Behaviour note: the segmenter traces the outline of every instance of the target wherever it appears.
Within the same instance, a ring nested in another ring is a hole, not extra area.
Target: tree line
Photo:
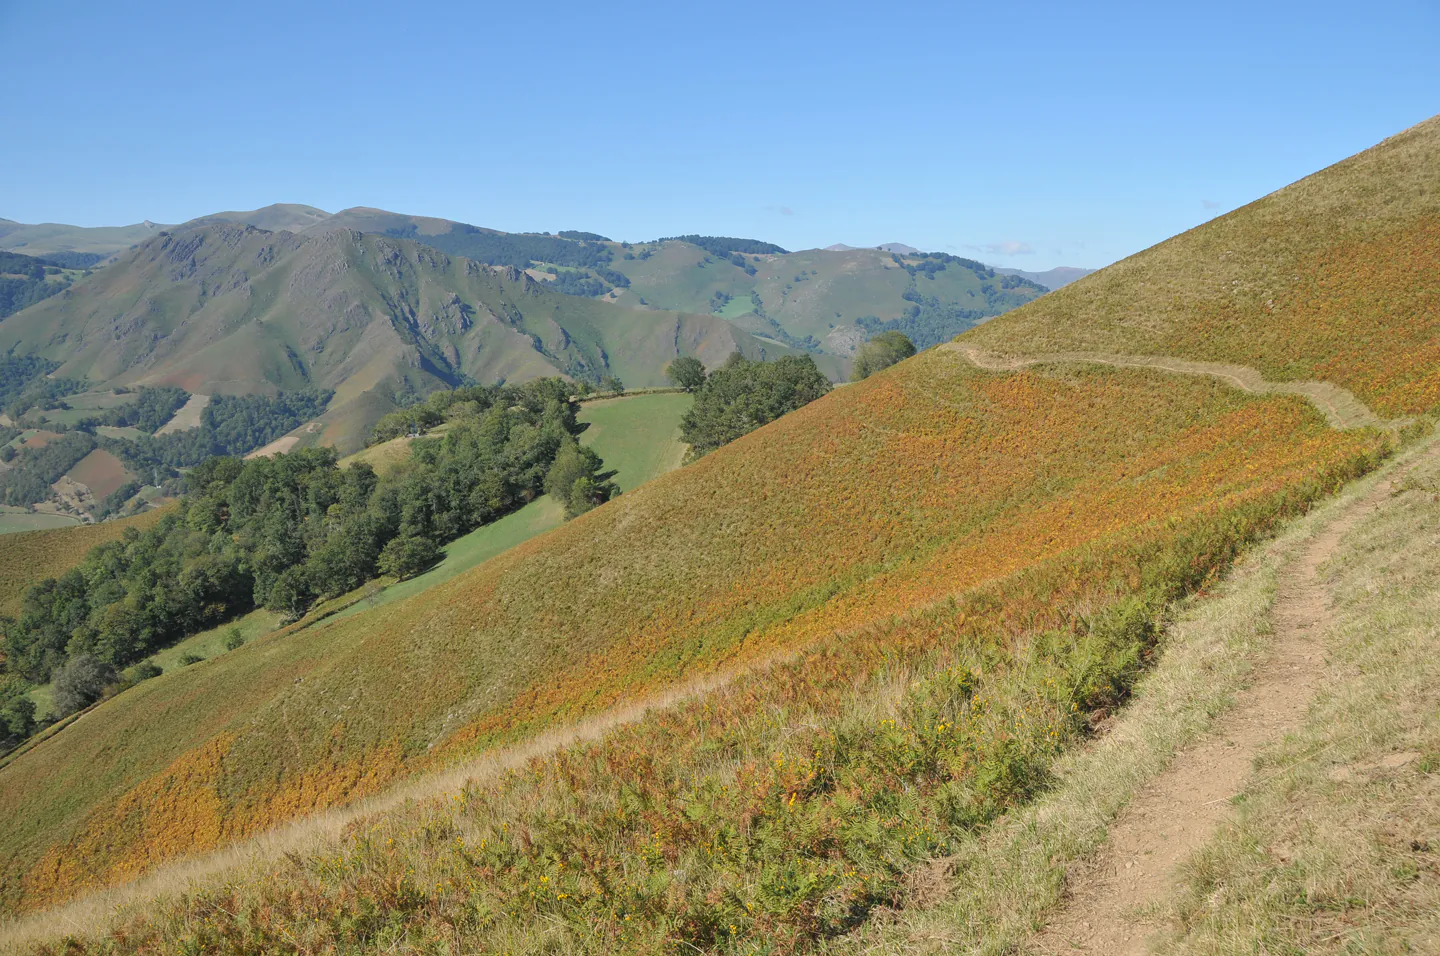
[[[759,240],[733,237],[707,236],[689,234],[658,239],[654,242],[682,241],[699,247],[714,256],[727,259],[734,253],[753,255],[768,254],[784,254],[788,251],[775,244]]]
[[[0,689],[47,682],[69,668],[80,674],[112,673],[184,638],[262,606],[296,619],[317,602],[350,592],[377,575],[412,576],[437,561],[446,542],[501,517],[545,492],[557,498],[573,518],[617,493],[597,454],[578,444],[579,426],[567,381],[552,378],[514,386],[466,388],[439,402],[451,427],[442,435],[415,438],[408,460],[382,477],[363,461],[341,468],[333,448],[314,448],[245,462],[233,457],[211,457],[186,473],[186,493],[171,512],[148,530],[127,529],[121,540],[96,547],[71,571],[28,588],[18,618],[0,618]],[[87,706],[101,691],[88,681],[95,694],[75,697],[76,706]]]

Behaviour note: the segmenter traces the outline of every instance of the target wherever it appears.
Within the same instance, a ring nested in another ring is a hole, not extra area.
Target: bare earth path
[[[958,342],[947,342],[937,347],[941,350],[959,353],[979,368],[995,371],[1017,370],[1031,365],[1065,362],[1079,362],[1123,367],[1148,368],[1182,374],[1203,375],[1219,378],[1245,391],[1260,394],[1293,394],[1312,402],[1326,417],[1333,428],[1385,427],[1396,425],[1377,416],[1351,392],[1327,382],[1315,381],[1273,382],[1265,379],[1260,372],[1250,367],[1217,363],[1192,361],[1164,356],[1144,356],[1107,353],[1075,352],[1040,354],[1021,357],[999,355]]]
[[[1176,866],[1197,849],[1229,814],[1229,800],[1239,793],[1260,750],[1300,724],[1325,672],[1324,633],[1331,620],[1331,598],[1318,573],[1359,517],[1389,496],[1399,473],[1386,478],[1317,534],[1281,577],[1272,614],[1274,637],[1269,657],[1256,668],[1254,681],[1206,738],[1190,751],[1177,754],[1171,767],[1142,790],[1112,828],[1109,840],[1096,859],[1066,877],[1070,888],[1067,903],[1032,944],[1033,951],[1046,954],[1144,954],[1147,936],[1156,928],[1145,923],[1143,908],[1166,898],[1177,884]]]

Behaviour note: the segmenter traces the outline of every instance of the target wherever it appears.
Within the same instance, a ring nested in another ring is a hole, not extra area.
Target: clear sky
[[[632,241],[688,232],[759,237],[791,248],[898,241],[1029,269],[1107,263],[1222,213],[1440,112],[1440,10],[1436,1],[1351,3],[1303,2],[911,4],[822,2],[503,3],[259,0],[237,3],[0,0],[0,217],[91,225],[180,221],[210,212],[297,201],[330,210],[363,204],[510,230],[585,229]]]

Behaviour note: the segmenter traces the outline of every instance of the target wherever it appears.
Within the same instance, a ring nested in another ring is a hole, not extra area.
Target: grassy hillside
[[[119,539],[127,527],[145,528],[157,521],[160,514],[158,510],[128,518],[94,524],[6,534],[0,544],[0,615],[13,615],[18,613],[24,592],[30,584],[48,577],[55,577],[74,566],[89,549],[99,544]]]
[[[148,222],[120,227],[83,227],[53,223],[25,224],[0,218],[0,249],[38,256],[67,252],[90,253],[107,256],[123,251],[153,236],[166,226]]]
[[[0,319],[62,291],[84,273],[83,269],[67,268],[65,264],[47,259],[0,250]]]
[[[578,416],[579,421],[588,425],[581,439],[600,454],[609,470],[616,471],[615,480],[622,492],[632,490],[653,479],[678,467],[685,451],[679,432],[680,420],[692,402],[692,396],[681,393],[662,393],[591,401],[584,404]]]
[[[874,332],[856,324],[865,318],[889,321],[901,319],[918,304],[905,296],[910,295],[974,315],[950,320],[945,339],[980,321],[1038,297],[1044,290],[1027,282],[1007,281],[983,269],[977,271],[952,260],[943,270],[912,273],[906,268],[924,264],[927,259],[868,249],[842,251],[814,250],[776,255],[742,256],[742,265],[681,241],[634,246],[635,259],[617,258],[611,267],[629,277],[630,285],[615,298],[620,304],[639,305],[641,300],[655,308],[719,312],[756,334],[808,340],[828,353],[847,355]],[[904,330],[924,346],[923,332],[908,326]]]
[[[55,375],[116,384],[174,384],[199,394],[293,389],[311,384],[336,390],[316,439],[347,449],[359,446],[369,425],[405,396],[465,381],[520,381],[561,372],[583,378],[616,373],[631,387],[664,384],[663,369],[678,354],[695,355],[713,366],[737,349],[752,358],[786,349],[755,340],[719,317],[631,310],[595,300],[553,294],[516,269],[496,270],[407,241],[340,230],[306,237],[229,223],[213,223],[155,237],[69,291],[14,315],[0,326],[0,350],[39,354],[63,363]],[[129,330],[116,342],[114,328]]]
[[[919,304],[931,313],[938,306],[956,313],[948,318],[943,338],[1040,295],[1044,290],[1028,283],[1008,283],[983,267],[968,268],[953,260],[944,270],[908,271],[927,262],[923,255],[907,255],[898,260],[888,251],[871,249],[776,251],[752,255],[714,253],[686,240],[634,244],[530,234],[508,234],[441,219],[405,215],[364,207],[345,210],[308,228],[312,234],[339,227],[413,239],[451,254],[494,264],[533,269],[532,275],[561,289],[602,297],[626,306],[725,316],[752,333],[786,344],[813,347],[830,356],[846,357],[875,330],[856,325],[864,317],[886,322],[902,319]],[[561,279],[587,278],[589,286],[570,286]],[[905,330],[918,340],[925,333],[923,324]],[[262,211],[250,214],[220,214],[256,219]]]
[[[389,783],[592,717],[597,738],[542,751],[510,773],[487,772],[432,799],[357,819],[320,848],[127,914],[116,949],[259,951],[296,945],[350,952],[411,948],[505,951],[822,949],[872,918],[919,904],[951,878],[936,861],[1044,788],[1057,756],[1114,712],[1153,653],[1174,602],[1209,586],[1242,549],[1376,463],[1393,439],[1377,429],[1335,430],[1300,396],[1247,393],[1218,378],[1069,361],[992,372],[937,348],[841,390],[414,598],[293,633],[282,632],[123,694],[0,769],[0,900],[27,909],[384,789]],[[1431,282],[1393,238],[1424,237],[1439,153],[1434,120],[1370,152],[1116,267],[1136,284],[1129,299],[1106,269],[964,337],[994,352],[1143,351],[1227,362],[1344,384],[1388,414],[1435,410]],[[1320,271],[1347,311],[1310,310],[1303,329],[1246,318],[1215,272],[1262,303],[1280,302],[1300,260]],[[1367,298],[1340,276],[1390,268],[1396,280]],[[1354,343],[1369,343],[1403,367],[1387,378]],[[1237,286],[1222,251],[1245,264],[1253,284]],[[1384,352],[1387,332],[1406,341],[1409,353]],[[1287,360],[1281,331],[1303,342]]]
[[[656,394],[597,400],[583,405],[577,419],[589,427],[581,434],[581,442],[597,451],[622,491],[631,490],[680,466],[686,447],[679,439],[679,420],[693,399],[688,394]],[[563,521],[563,508],[547,495],[497,521],[481,527],[447,545],[443,560],[431,569],[408,580],[388,585],[382,591],[340,613],[337,617],[362,613],[376,606],[409,597],[445,581],[529,539],[559,526]],[[391,469],[408,455],[408,437],[373,446],[347,460],[363,460],[381,472]]]
[[[1333,167],[1087,277],[967,335],[967,342],[1001,350],[1048,352],[1077,350],[1157,354],[1254,366],[1276,379],[1321,379],[1346,387],[1384,416],[1399,416],[1430,411],[1440,402],[1440,292],[1434,265],[1440,257],[1440,118],[1433,118]]]
[[[1173,381],[1156,374],[1071,368],[1006,375],[983,373],[948,353],[929,353],[819,402],[414,599],[309,629],[293,639],[275,636],[129,692],[13,762],[0,776],[0,809],[18,823],[2,835],[6,899],[40,903],[93,880],[118,877],[172,854],[210,847],[302,811],[374,791],[388,781],[676,681],[879,624],[890,616],[996,582],[1067,555],[1099,554],[1139,572],[1137,551],[1176,522],[1236,521],[1239,507],[1273,515],[1309,480],[1346,472],[1377,447],[1373,435],[1328,433],[1319,415],[1295,399],[1251,399],[1206,380]],[[975,634],[1003,633],[1039,611],[973,606]],[[130,740],[124,765],[97,760],[117,734]],[[1063,571],[1044,586],[1067,593],[1077,584]],[[346,700],[365,702],[341,718],[334,707]]]

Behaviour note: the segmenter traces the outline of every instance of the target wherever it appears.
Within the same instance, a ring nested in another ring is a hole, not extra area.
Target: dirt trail
[[[1229,800],[1240,792],[1259,751],[1301,723],[1325,671],[1324,633],[1332,620],[1331,597],[1318,572],[1360,516],[1384,500],[1400,477],[1399,471],[1385,478],[1322,529],[1281,575],[1272,614],[1274,637],[1268,657],[1256,669],[1253,682],[1195,749],[1177,754],[1171,766],[1140,792],[1111,829],[1108,841],[1096,858],[1067,875],[1068,900],[1042,933],[1031,942],[1032,951],[1049,955],[1098,954],[1122,956],[1147,953],[1147,937],[1156,930],[1140,910],[1168,897],[1177,886],[1177,866],[1207,840],[1230,812]]]
[[[993,371],[1016,370],[1032,365],[1062,362],[1081,362],[1122,367],[1149,368],[1183,374],[1206,375],[1224,380],[1247,392],[1262,394],[1293,394],[1310,401],[1324,414],[1332,427],[1339,429],[1366,427],[1395,427],[1406,422],[1390,422],[1379,417],[1349,391],[1327,382],[1317,381],[1273,382],[1265,379],[1258,370],[1244,366],[1192,361],[1162,356],[1144,356],[1089,352],[1046,353],[1027,356],[1003,356],[958,342],[948,342],[939,346],[940,350],[958,353],[980,368]]]

